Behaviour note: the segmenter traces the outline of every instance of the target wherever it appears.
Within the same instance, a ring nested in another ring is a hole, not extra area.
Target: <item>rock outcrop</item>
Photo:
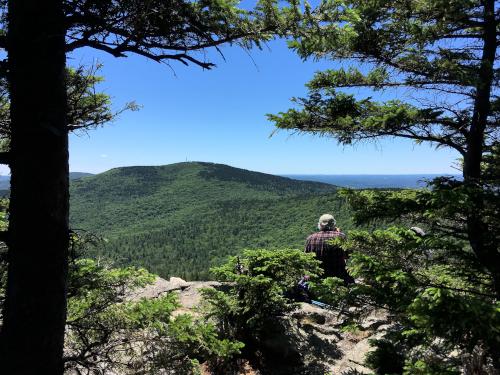
[[[345,375],[364,374],[371,374],[370,370],[363,365],[366,354],[371,350],[369,340],[375,338],[379,338],[389,326],[385,321],[387,317],[381,312],[376,312],[367,317],[363,323],[361,329],[352,331],[343,331],[339,329],[340,321],[335,312],[302,302],[300,308],[288,316],[283,317],[282,324],[286,328],[280,335],[279,331],[264,344],[272,352],[275,358],[279,358],[290,367],[274,371],[273,374],[305,374],[309,375],[318,374],[341,374]],[[154,298],[168,292],[178,293],[181,306],[176,314],[184,313],[199,314],[196,308],[201,302],[200,288],[219,287],[220,283],[212,281],[196,282],[187,282],[179,278],[172,277],[168,281],[160,278],[156,279],[155,283],[133,294],[131,298]],[[240,374],[259,374],[259,372],[245,364]],[[302,369],[294,372],[293,368],[298,358],[302,363]],[[211,374],[207,371],[203,371],[206,375]]]

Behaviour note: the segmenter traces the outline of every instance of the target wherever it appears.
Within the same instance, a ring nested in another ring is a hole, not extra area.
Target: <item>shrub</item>
[[[163,372],[175,374],[197,374],[200,361],[225,359],[238,353],[243,344],[226,339],[220,340],[214,326],[200,321],[187,314],[172,317],[172,312],[180,306],[176,295],[171,293],[152,299],[130,300],[131,292],[152,282],[156,277],[143,269],[127,268],[112,268],[89,259],[79,259],[72,263],[70,274],[67,327],[65,342],[65,361],[67,370],[76,368],[81,373],[112,372],[140,374]]]
[[[297,303],[292,299],[298,282],[305,274],[315,278],[321,271],[319,263],[312,254],[306,254],[300,250],[286,249],[272,251],[262,249],[244,251],[242,257],[231,257],[225,265],[211,269],[217,280],[224,282],[224,286],[220,290],[208,289],[203,290],[208,309],[208,317],[213,319],[221,335],[230,339],[240,341],[245,344],[243,356],[258,361],[263,358],[255,358],[256,352],[262,357],[266,356],[266,340],[278,337],[283,329],[281,316],[297,308]]]

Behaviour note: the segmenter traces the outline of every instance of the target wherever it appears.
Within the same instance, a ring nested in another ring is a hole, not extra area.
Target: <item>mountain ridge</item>
[[[71,185],[71,227],[98,234],[109,240],[99,249],[92,250],[92,256],[109,258],[120,265],[130,265],[143,266],[162,277],[177,276],[189,279],[207,279],[210,265],[217,264],[228,255],[240,253],[244,248],[302,247],[305,237],[313,231],[318,217],[325,212],[334,212],[342,225],[350,225],[350,216],[342,201],[336,196],[337,186],[315,182],[298,181],[288,178],[250,171],[215,163],[197,162],[185,162],[161,166],[140,166],[115,168],[100,174],[73,181]]]

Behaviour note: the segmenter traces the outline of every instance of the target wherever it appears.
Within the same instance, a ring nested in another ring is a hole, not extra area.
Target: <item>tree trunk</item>
[[[0,350],[0,373],[12,375],[19,374],[63,374],[62,356],[66,313],[66,287],[67,275],[69,188],[68,177],[68,134],[66,124],[65,51],[65,30],[62,0],[9,0],[7,45],[11,102],[11,194],[8,241],[8,277]]]
[[[481,263],[492,274],[496,295],[500,300],[500,254],[497,249],[497,244],[488,240],[488,229],[483,217],[484,201],[480,192],[483,181],[481,181],[481,165],[483,160],[485,131],[491,108],[491,93],[494,64],[497,46],[496,33],[495,0],[486,0],[484,8],[483,48],[473,113],[472,121],[467,140],[467,152],[464,159],[464,166],[463,177],[472,199],[473,207],[470,207],[467,216],[467,228],[470,245]]]

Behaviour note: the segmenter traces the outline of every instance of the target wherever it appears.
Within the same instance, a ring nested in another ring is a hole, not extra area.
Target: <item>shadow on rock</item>
[[[320,336],[313,330],[305,330],[292,319],[283,317],[280,321],[266,328],[265,338],[261,339],[259,346],[261,353],[261,360],[258,366],[262,374],[266,374],[279,375],[283,374],[292,375],[323,375],[328,372],[328,368],[327,363],[330,363],[341,357],[342,353],[338,349],[334,341],[329,338]]]

